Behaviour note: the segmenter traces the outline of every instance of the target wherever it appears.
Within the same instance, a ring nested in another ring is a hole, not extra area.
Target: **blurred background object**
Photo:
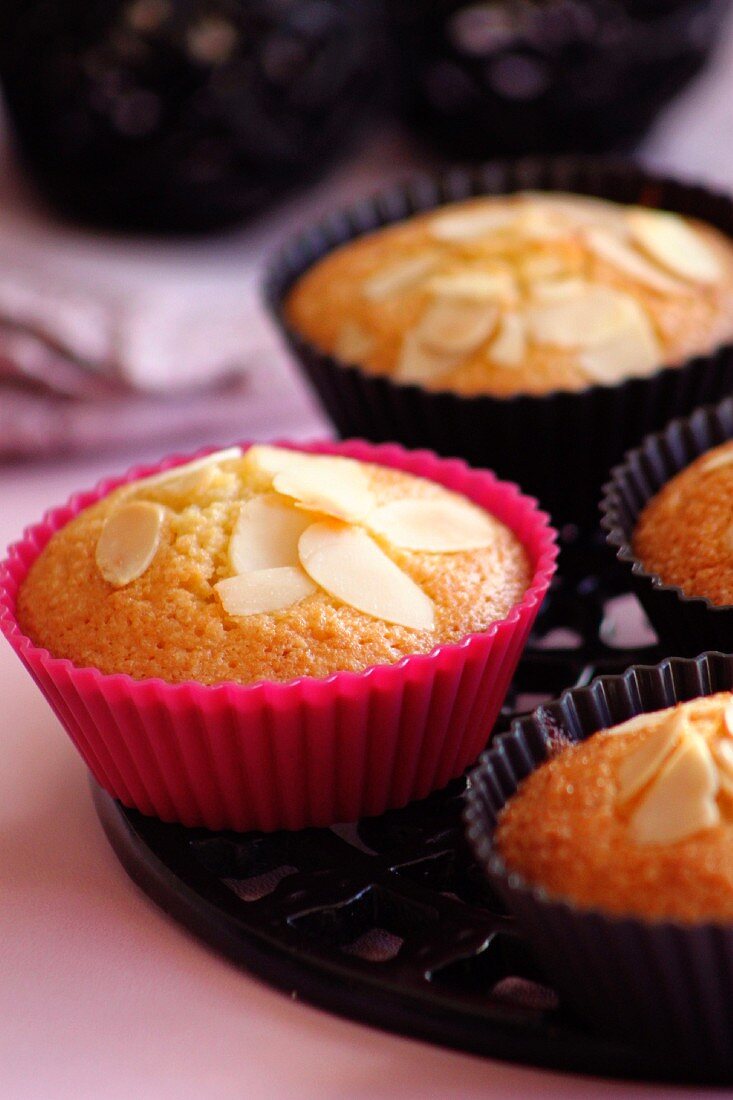
[[[189,449],[205,441],[326,434],[328,427],[293,370],[262,309],[259,284],[264,260],[292,231],[420,168],[435,168],[445,150],[482,158],[508,151],[605,149],[627,144],[658,120],[637,153],[651,166],[730,188],[733,168],[733,68],[733,27],[722,26],[730,0],[497,0],[488,3],[418,0],[0,0],[0,71],[9,122],[6,135],[0,111],[0,458],[88,452],[90,461],[105,448],[158,456],[173,438]],[[661,112],[705,61],[716,37],[722,47],[689,92]]]
[[[667,102],[680,92],[705,63],[721,31],[729,0],[492,0],[466,3],[455,0],[393,0],[390,9],[397,52],[401,106],[407,123],[449,155],[472,158],[547,152],[604,152],[626,148],[638,141]]]
[[[18,149],[39,190],[68,216],[119,228],[161,231],[201,231],[244,220],[299,183],[322,172],[326,164],[347,151],[380,83],[379,72],[385,52],[377,46],[383,22],[373,0],[3,0],[0,22],[0,68]]]
[[[216,432],[229,420],[234,432],[243,408],[252,404],[253,396],[249,375],[252,366],[251,323],[242,309],[242,300],[193,287],[148,287],[144,293],[124,285],[96,287],[73,276],[54,278],[38,260],[23,262],[17,249],[0,246],[0,457],[22,457],[92,449],[97,451],[157,438],[174,437],[181,428]]]

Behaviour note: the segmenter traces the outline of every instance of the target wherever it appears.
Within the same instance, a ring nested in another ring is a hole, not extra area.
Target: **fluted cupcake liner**
[[[272,262],[266,280],[265,295],[277,325],[341,436],[359,435],[376,442],[395,440],[409,447],[427,446],[441,455],[459,455],[474,465],[489,467],[539,498],[556,523],[571,522],[585,528],[597,527],[597,501],[604,478],[627,449],[674,417],[733,392],[733,344],[644,377],[630,378],[615,385],[591,385],[583,391],[499,397],[432,391],[364,370],[319,350],[289,324],[284,309],[289,291],[300,276],[327,253],[361,235],[446,203],[478,195],[501,195],[521,190],[572,191],[620,202],[655,206],[703,219],[733,237],[733,200],[707,189],[652,175],[635,166],[575,157],[494,162],[480,168],[457,168],[388,189],[326,219],[289,242]]]
[[[120,484],[189,459],[179,455],[153,468],[138,468],[76,496],[25,532],[0,568],[0,627],[47,699],[98,782],[124,804],[171,822],[241,830],[324,825],[379,813],[430,793],[463,772],[485,746],[524,644],[555,569],[557,546],[547,516],[515,486],[498,481],[491,472],[470,470],[463,462],[441,460],[431,453],[354,442],[297,445],[304,450],[339,454],[400,469],[435,481],[474,500],[510,527],[527,549],[533,576],[523,597],[504,619],[451,645],[358,672],[339,672],[322,679],[304,677],[285,683],[170,684],[158,679],[135,680],[125,674],[108,675],[53,656],[23,635],[15,617],[16,596],[29,568],[51,536],[75,515]]]
[[[566,741],[576,742],[640,713],[668,707],[685,700],[733,688],[733,657],[707,652],[696,659],[671,658],[656,666],[633,666],[624,675],[600,677],[586,687],[567,691],[556,701],[538,708],[531,716],[514,722],[509,732],[498,737],[470,775],[465,812],[468,840],[481,866],[515,918],[542,967],[566,1005],[597,1030],[625,1039],[629,1044],[655,1051],[666,1077],[733,1083],[733,925],[649,920],[609,915],[564,901],[528,884],[519,873],[509,871],[492,840],[499,815],[524,778]]]
[[[604,491],[601,523],[606,533],[606,540],[620,562],[630,569],[634,589],[661,641],[675,653],[693,656],[710,647],[726,652],[733,652],[733,606],[715,606],[708,598],[687,596],[678,586],[667,584],[657,575],[646,570],[634,552],[632,544],[634,530],[644,507],[669,480],[707,450],[733,438],[733,399],[727,399],[718,405],[699,409],[688,418],[675,419],[661,432],[648,436],[639,447],[628,453],[623,463],[614,469]]]

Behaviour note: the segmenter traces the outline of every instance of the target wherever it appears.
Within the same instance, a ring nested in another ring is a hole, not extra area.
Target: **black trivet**
[[[225,955],[291,995],[355,1019],[432,1042],[516,1062],[609,1076],[662,1079],[679,1076],[674,1068],[651,1055],[595,1037],[567,1013],[542,978],[512,922],[479,873],[464,843],[461,816],[463,779],[420,803],[348,826],[274,834],[219,832],[168,825],[124,808],[96,787],[96,807],[110,841],[127,872],[163,909]],[[603,546],[565,544],[562,578],[555,582],[516,676],[500,724],[569,686],[635,663],[654,663],[662,657],[636,604]]]

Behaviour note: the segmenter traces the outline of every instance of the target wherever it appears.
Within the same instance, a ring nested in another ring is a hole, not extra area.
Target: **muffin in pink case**
[[[135,469],[53,509],[14,546],[0,569],[0,625],[100,784],[123,803],[170,822],[240,830],[325,825],[383,811],[427,795],[461,773],[484,747],[556,564],[555,533],[534,502],[490,473],[427,453],[351,441],[300,446],[248,446],[167,459],[154,469]]]

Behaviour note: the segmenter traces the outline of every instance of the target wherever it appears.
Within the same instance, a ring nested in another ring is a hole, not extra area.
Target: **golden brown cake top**
[[[501,814],[496,843],[509,869],[518,872],[532,885],[543,887],[551,895],[606,912],[693,921],[733,918],[733,694],[725,692],[640,716],[560,751],[527,778]]]
[[[730,240],[711,226],[671,213],[569,194],[528,192],[506,197],[485,197],[441,207],[349,242],[318,262],[298,280],[285,306],[290,323],[314,344],[345,361],[428,388],[503,395],[582,389],[596,383],[612,384],[709,351],[733,336],[733,253]]]
[[[505,616],[526,590],[532,571],[521,543],[505,525],[464,497],[433,482],[392,469],[337,456],[316,456],[269,446],[252,446],[244,455],[237,447],[122,487],[84,511],[53,536],[29,572],[18,596],[18,617],[23,631],[54,655],[107,672],[126,672],[137,678],[158,676],[171,682],[287,680],[303,675],[324,676],[339,670],[358,671],[458,640]]]
[[[647,504],[640,515],[633,537],[633,550],[647,571],[659,575],[665,583],[677,586],[688,596],[706,597],[719,606],[733,604],[733,441],[707,452],[670,480]]]

